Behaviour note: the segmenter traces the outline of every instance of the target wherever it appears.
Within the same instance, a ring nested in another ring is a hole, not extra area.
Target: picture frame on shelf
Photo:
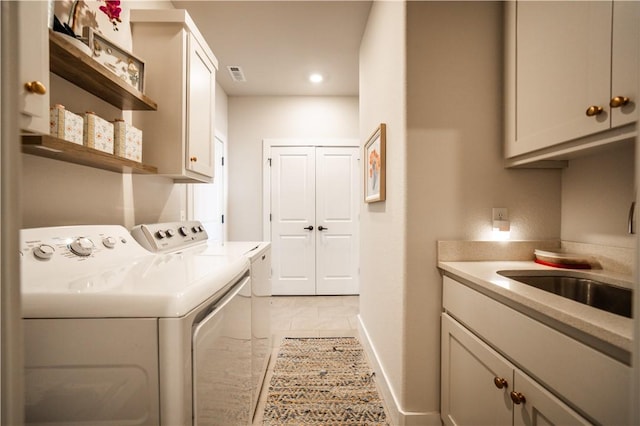
[[[83,27],[83,36],[86,40],[92,52],[92,58],[118,76],[118,77],[138,91],[144,94],[144,69],[145,65],[143,60],[117,45],[106,38],[100,33],[89,27]]]
[[[369,203],[384,201],[386,198],[386,123],[381,123],[371,135],[365,143],[364,148],[364,202]]]

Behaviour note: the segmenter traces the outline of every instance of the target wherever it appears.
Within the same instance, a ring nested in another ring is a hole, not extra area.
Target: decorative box
[[[142,131],[127,123],[123,119],[118,119],[113,122],[114,130],[114,154],[117,156],[132,160],[138,162],[142,162]]]
[[[64,106],[59,104],[57,104],[50,108],[50,134],[56,137],[81,145],[83,144],[83,119],[81,116],[66,110]]]
[[[84,145],[91,148],[112,154],[114,153],[114,127],[112,123],[99,117],[92,112],[87,112],[84,117]]]

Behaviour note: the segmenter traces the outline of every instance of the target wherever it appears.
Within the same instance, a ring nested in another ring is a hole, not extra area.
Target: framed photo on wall
[[[369,203],[383,201],[386,199],[386,125],[382,122],[365,143],[364,148],[365,181],[364,188],[364,202]]]
[[[104,66],[115,74],[126,83],[142,93],[144,92],[144,62],[129,52],[119,47],[107,39],[98,32],[89,27],[83,27],[83,37],[85,37],[92,52],[93,59]]]

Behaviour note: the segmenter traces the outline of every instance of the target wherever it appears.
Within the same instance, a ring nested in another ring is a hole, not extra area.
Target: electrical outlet
[[[508,215],[508,209],[506,208],[493,208],[492,211],[492,220],[497,221],[504,221],[509,220]]]

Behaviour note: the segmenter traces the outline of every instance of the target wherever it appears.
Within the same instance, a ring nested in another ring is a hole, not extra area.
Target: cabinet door
[[[519,426],[564,425],[588,425],[592,424],[578,414],[542,387],[520,371],[516,369],[514,382],[515,384],[515,391],[524,396],[525,402],[514,405],[514,425]]]
[[[214,177],[214,123],[215,101],[215,68],[203,49],[194,36],[190,35],[189,39],[188,86],[187,136],[186,159],[185,169],[210,177]]]
[[[516,56],[515,143],[507,147],[507,157],[529,152],[608,129],[610,125],[608,102],[610,98],[611,24],[612,7],[610,2],[591,1],[587,2],[560,1],[554,2],[522,1],[517,3],[516,18]],[[592,117],[586,116],[586,109],[591,106],[603,107],[603,113]]]
[[[611,97],[626,97],[630,99],[629,104],[616,108],[611,108],[611,123],[612,127],[620,126],[638,120],[638,74],[640,67],[640,1],[614,1],[613,8],[612,74]]]
[[[20,129],[32,132],[49,134],[49,38],[47,21],[48,11],[48,1],[19,1],[18,6],[18,26],[21,31],[19,35],[19,50],[20,54],[19,63],[20,90],[19,94],[20,110]],[[27,90],[25,84],[31,83],[34,88],[38,81],[47,92],[43,94]]]
[[[514,367],[501,356],[446,314],[442,314],[442,322],[441,397],[441,414],[443,422],[447,425],[512,425],[513,405],[509,393],[512,388]],[[498,388],[495,382],[496,378],[504,380],[502,388]]]

